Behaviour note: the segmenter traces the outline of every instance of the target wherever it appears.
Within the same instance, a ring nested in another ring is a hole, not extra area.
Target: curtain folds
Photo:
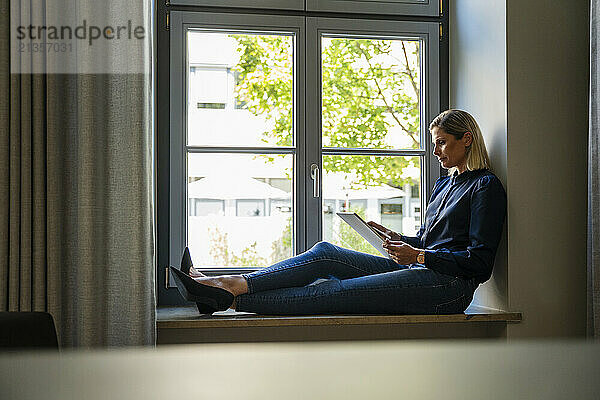
[[[151,43],[150,0],[108,1],[96,5],[92,0],[0,0],[0,227],[0,310],[17,311],[49,311],[55,320],[61,344],[66,347],[153,345],[155,341],[154,236]],[[26,54],[15,51],[15,19],[46,25],[59,13],[68,14],[70,9],[72,25],[84,20],[102,26],[121,23],[114,16],[141,16],[147,35],[144,41],[130,42],[130,60],[115,46],[101,53],[102,61],[84,52],[94,48],[81,41],[71,54]],[[106,11],[102,21],[92,19],[100,5]],[[143,59],[132,68],[117,69],[115,65],[134,62]],[[40,64],[48,71],[42,74],[38,68]]]
[[[592,0],[590,16],[590,35],[591,51],[590,58],[591,62],[590,69],[590,119],[588,159],[589,163],[588,178],[588,336],[600,339],[600,61],[600,0]]]

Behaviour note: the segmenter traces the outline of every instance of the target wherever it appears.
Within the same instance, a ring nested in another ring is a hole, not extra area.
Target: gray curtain
[[[0,0],[0,131],[0,310],[17,311],[49,311],[55,320],[61,344],[66,347],[150,345],[155,343],[154,240],[151,60],[150,0],[110,0],[98,2],[104,14],[99,22],[93,0]],[[119,15],[126,20],[130,14],[143,21],[147,35],[144,41],[130,41],[129,57],[116,45],[101,52],[101,56],[85,53],[94,48],[83,41],[74,41],[75,52],[16,52],[15,22],[51,25],[58,14],[71,16],[70,25],[83,21],[106,26]],[[120,68],[126,63],[138,63],[132,68]]]
[[[600,61],[600,0],[592,0],[590,18],[591,22],[590,29],[591,54],[590,79],[590,118],[589,141],[588,202],[588,335],[600,339]]]

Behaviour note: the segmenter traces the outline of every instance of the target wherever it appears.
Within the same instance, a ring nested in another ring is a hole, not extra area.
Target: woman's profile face
[[[457,140],[454,136],[447,133],[442,129],[438,127],[434,127],[431,131],[433,147],[433,153],[437,158],[443,168],[448,169],[456,166],[461,174],[466,168],[466,150],[472,141],[472,136],[469,132],[465,133],[461,139]]]

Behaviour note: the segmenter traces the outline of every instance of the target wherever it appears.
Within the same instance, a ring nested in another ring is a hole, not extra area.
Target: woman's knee
[[[317,254],[322,255],[330,254],[337,251],[337,247],[334,245],[328,242],[324,241],[320,241],[311,247],[310,251]]]

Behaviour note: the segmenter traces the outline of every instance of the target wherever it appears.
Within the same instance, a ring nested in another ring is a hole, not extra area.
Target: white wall
[[[496,172],[505,185],[508,196],[507,241],[499,250],[494,278],[485,286],[479,289],[478,301],[494,306],[507,306],[509,310],[523,312],[523,323],[508,326],[508,337],[570,337],[586,335],[586,240],[588,85],[589,53],[589,2],[585,0],[557,1],[527,0],[456,0],[450,3],[451,16],[450,105],[471,111],[481,123]]]
[[[553,1],[531,0],[509,0],[507,9],[508,159],[508,192],[510,200],[508,234],[509,274],[509,307],[524,311],[525,317],[523,324],[508,327],[509,336],[583,336],[586,332],[587,139],[588,133],[589,45],[589,0]]]
[[[498,176],[506,188],[507,163],[506,116],[507,93],[506,88],[506,0],[461,0],[450,3],[450,27],[449,37],[450,43],[450,107],[466,110],[473,115],[480,125],[492,163],[493,172]],[[492,278],[476,291],[474,303],[497,309],[507,309],[508,305],[507,292],[507,250],[505,229],[497,254]]]

